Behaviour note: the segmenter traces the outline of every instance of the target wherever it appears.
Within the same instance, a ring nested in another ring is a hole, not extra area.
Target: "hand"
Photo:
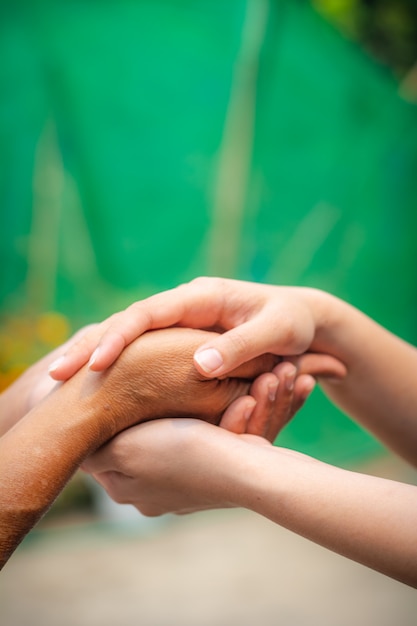
[[[40,360],[28,368],[28,369],[22,376],[22,378],[27,376],[27,386],[29,391],[27,401],[27,412],[31,409],[55,388],[55,383],[49,375],[49,368],[52,363],[62,356],[73,346],[83,339],[83,337],[93,331],[97,326],[97,324],[91,324],[80,329],[63,344],[51,352],[46,355]]]
[[[180,514],[213,508],[223,508],[237,505],[228,483],[229,473],[235,473],[235,469],[229,466],[229,460],[234,456],[237,446],[245,455],[245,445],[271,446],[265,439],[251,435],[237,435],[199,420],[178,418],[160,420],[133,427],[125,431],[85,461],[81,467],[93,476],[116,502],[132,504],[142,513],[148,516],[156,516],[168,513]]]
[[[114,366],[99,376],[98,383],[102,385],[102,392],[107,397],[110,414],[115,410],[117,415],[117,432],[137,423],[161,417],[197,417],[214,424],[218,424],[223,413],[237,398],[251,393],[257,404],[253,410],[253,416],[248,409],[237,431],[265,436],[272,440],[281,429],[302,405],[314,386],[314,375],[341,377],[346,373],[343,365],[335,359],[326,355],[306,355],[299,359],[296,367],[290,363],[280,363],[272,369],[277,359],[271,354],[262,355],[236,368],[224,379],[206,379],[199,374],[192,364],[192,354],[202,342],[216,333],[183,328],[172,328],[147,333],[128,346]],[[233,409],[236,418],[238,411],[231,407],[224,418],[232,430],[229,417]],[[239,400],[246,403],[246,410],[251,399]],[[262,373],[258,381],[251,382]]]
[[[316,305],[318,291],[304,288],[272,286],[217,278],[199,278],[189,283],[133,304],[124,311],[112,316],[70,348],[64,357],[55,363],[51,369],[51,375],[57,380],[65,380],[90,359],[90,368],[98,372],[108,367],[133,340],[147,330],[173,326],[211,329],[225,334],[211,338],[199,347],[195,355],[195,364],[200,373],[208,377],[222,376],[251,358],[269,352],[278,355],[298,355],[315,348],[314,341],[319,323],[319,311]]]
[[[342,380],[347,374],[345,366],[338,360],[328,355],[308,353],[298,357],[290,358],[274,367],[271,373],[262,374],[254,382],[249,390],[250,395],[239,398],[227,409],[221,421],[221,426],[237,434],[247,433],[264,437],[273,442],[282,429],[302,407],[315,386],[316,380],[331,380],[335,383]]]
[[[267,445],[275,439],[278,433],[301,407],[314,386],[314,378],[309,372],[322,375],[342,373],[343,367],[328,356],[310,354],[298,359],[297,367],[286,361],[275,367],[273,372],[259,376],[252,385],[250,391],[253,397],[244,396],[236,400],[225,412],[220,422],[220,429],[201,427],[196,420],[161,420],[125,430],[84,462],[83,469],[93,475],[115,501],[133,504],[145,515],[158,515],[169,512],[184,513],[208,508],[230,506],[232,502],[223,500],[219,495],[213,497],[212,486],[213,466],[216,462],[217,447],[213,457],[210,452],[210,443],[235,446],[239,441],[258,445]],[[203,479],[204,489],[198,479],[201,464],[207,464],[205,471],[211,480]],[[215,431],[226,429],[235,435],[235,439],[225,436]],[[248,421],[245,409],[249,409],[250,417]],[[253,411],[254,400],[257,405]],[[220,458],[219,466],[224,462]]]
[[[147,333],[128,346],[115,365],[103,373],[88,372],[85,383],[89,389],[88,394],[99,393],[100,403],[107,407],[106,415],[101,416],[102,421],[114,429],[113,435],[125,428],[138,423],[161,417],[197,417],[217,424],[226,408],[239,397],[248,394],[253,379],[263,372],[272,370],[277,359],[271,355],[263,355],[233,370],[229,378],[208,380],[202,377],[193,366],[192,356],[197,347],[214,333],[184,328],[173,328]]]
[[[242,396],[236,400],[227,408],[220,421],[220,426],[236,434],[242,434],[246,433],[263,437],[273,442],[282,429],[303,405],[315,386],[315,379],[308,373],[297,374],[297,367],[291,363],[282,362],[269,373],[261,374],[252,384],[249,390],[250,395]]]
[[[103,373],[90,372],[85,368],[64,384],[59,386],[25,415],[22,420],[0,437],[1,474],[5,477],[0,482],[0,562],[1,568],[25,535],[41,517],[85,458],[122,430],[134,424],[167,415],[193,415],[218,423],[224,410],[238,397],[248,393],[252,378],[273,367],[275,360],[269,354],[244,366],[235,375],[244,377],[209,381],[201,377],[192,365],[192,354],[201,342],[207,338],[207,332],[188,329],[173,328],[146,334],[128,347],[115,365]]]

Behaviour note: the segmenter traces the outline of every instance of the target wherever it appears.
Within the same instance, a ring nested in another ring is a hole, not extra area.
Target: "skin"
[[[168,329],[154,333],[148,333],[129,346],[115,365],[103,373],[95,373],[83,368],[70,380],[53,388],[49,394],[23,417],[19,418],[34,390],[28,381],[37,377],[33,369],[14,389],[10,388],[0,397],[1,421],[8,428],[0,439],[0,566],[4,565],[21,540],[46,511],[84,459],[104,443],[129,426],[160,417],[177,416],[198,416],[216,425],[228,406],[240,397],[247,397],[252,379],[262,372],[272,368],[274,361],[269,354],[236,371],[236,376],[208,381],[198,374],[192,363],[192,353],[210,335],[203,331],[184,329]],[[275,375],[269,373],[257,383],[261,396],[274,386]],[[250,411],[241,421],[240,427],[243,431],[254,408],[253,399],[249,397]],[[20,394],[23,399],[19,411],[12,410],[12,419],[9,407]],[[43,394],[41,382],[36,391]],[[233,422],[233,414],[227,418]],[[35,369],[44,367],[38,364]]]
[[[415,382],[417,367],[417,349],[347,303],[323,291],[308,288],[280,287],[213,278],[202,278],[138,303],[107,320],[75,346],[53,369],[53,376],[65,378],[90,358],[90,368],[98,370],[107,367],[133,338],[145,330],[169,325],[214,328],[222,332],[201,345],[194,354],[195,366],[205,377],[222,376],[250,358],[266,352],[282,356],[298,366],[313,353],[326,354],[344,365],[347,374],[340,379],[317,377],[320,385],[331,401],[409,463],[417,468],[417,386]],[[284,526],[354,560],[413,586],[417,586],[417,487],[345,471],[293,452],[237,441],[224,433],[210,431],[212,447],[206,445],[216,468],[213,478],[203,458],[189,448],[189,464],[182,455],[182,473],[164,475],[182,496],[181,507],[189,493],[188,508],[199,508],[201,501],[200,490],[207,495],[210,506],[234,505],[248,507]],[[105,458],[109,448],[103,450],[103,466],[89,466],[96,476],[104,467],[120,476],[129,476],[133,490],[125,496],[121,483],[113,482],[112,497],[134,502],[142,497],[134,488],[136,476],[141,476],[140,467],[125,466],[126,458],[117,456],[108,466]],[[150,455],[158,439],[155,430],[152,441],[148,440]],[[193,480],[204,475],[207,482],[188,483],[189,473]],[[147,477],[155,485],[163,473]],[[195,450],[201,450],[190,429],[186,431],[195,442]],[[175,510],[175,502],[165,508]],[[162,493],[161,510],[165,509]]]
[[[91,325],[83,328],[77,332],[66,342],[33,364],[11,385],[0,394],[0,437],[33,408],[56,387],[57,383],[48,375],[48,369],[53,362],[62,355],[86,333],[92,330],[95,326]]]
[[[117,502],[134,504],[145,515],[154,516],[170,512],[184,514],[192,511],[224,507],[244,507],[264,516],[278,524],[340,554],[411,586],[417,587],[417,487],[340,469],[293,451],[273,446],[264,439],[247,434],[239,435],[193,420],[161,420],[136,427],[123,433],[87,460],[84,466]]]
[[[200,278],[174,289],[133,304],[128,309],[109,318],[71,347],[58,363],[52,366],[51,373],[55,379],[65,379],[90,359],[90,367],[97,371],[103,369],[116,359],[126,345],[136,337],[150,328],[159,328],[171,325],[194,327],[214,328],[223,333],[212,337],[194,352],[194,363],[199,372],[208,378],[223,376],[241,364],[258,355],[270,353],[295,361],[298,356],[307,352],[326,354],[344,365],[348,374],[340,381],[328,377],[319,380],[322,388],[333,402],[377,437],[389,448],[416,466],[417,462],[417,431],[415,415],[417,404],[417,387],[414,382],[417,369],[417,350],[347,303],[325,292],[309,288],[281,287],[217,278]],[[217,352],[219,365],[210,371],[202,366],[202,353],[208,350]]]
[[[233,371],[231,376],[210,380],[201,376],[193,366],[192,355],[196,348],[214,334],[191,329],[177,328],[148,333],[131,344],[114,366],[103,373],[94,373],[84,367],[69,381],[57,385],[47,374],[47,369],[52,361],[89,330],[84,328],[69,342],[28,369],[20,379],[0,395],[0,569],[4,565],[27,533],[43,515],[80,465],[89,455],[120,433],[134,424],[169,416],[196,416],[237,434],[250,433],[273,440],[279,431],[303,404],[314,387],[316,373],[344,376],[344,366],[333,359],[319,355],[311,355],[308,367],[299,372],[294,364],[282,362],[274,366],[277,359],[269,355],[264,355]]]

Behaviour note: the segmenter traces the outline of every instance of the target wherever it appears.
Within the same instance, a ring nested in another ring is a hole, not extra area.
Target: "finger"
[[[59,360],[52,365],[50,374],[56,380],[66,380],[88,362],[92,370],[100,371],[110,366],[125,348],[135,339],[147,331],[177,325],[195,328],[208,328],[216,326],[220,314],[218,303],[223,302],[215,288],[216,282],[215,278],[207,283],[196,281],[152,296],[142,301],[135,302],[123,311],[115,314],[100,324],[94,332],[89,334],[70,348]]]
[[[107,449],[107,444],[94,453],[84,460],[80,466],[80,469],[86,473],[91,474],[95,479],[98,474],[108,471],[112,470],[112,465],[108,458],[105,454],[101,454],[101,450]]]
[[[256,399],[251,396],[242,396],[233,402],[225,411],[220,421],[219,426],[235,434],[242,434],[246,432],[248,422],[252,413],[253,413],[256,403]]]
[[[115,471],[108,471],[106,472],[96,473],[92,474],[93,478],[107,493],[109,497],[119,504],[130,504],[131,502],[132,496],[129,478],[122,473]],[[139,491],[139,485],[137,484],[137,487]]]
[[[193,328],[209,328],[215,326],[218,321],[219,314],[216,302],[219,298],[212,289],[204,288],[196,280],[196,284],[190,283],[154,295],[140,301],[135,302],[124,310],[112,316],[101,334],[100,339],[90,359],[90,368],[99,371],[109,366],[132,341],[147,331],[178,325]]]
[[[314,353],[307,353],[298,357],[289,358],[286,360],[293,362],[297,367],[299,374],[309,374],[315,377],[321,377],[343,379],[347,374],[347,368],[343,363],[334,357],[326,354]]]
[[[102,334],[107,322],[100,323],[102,324],[93,325],[81,330],[79,335],[78,333],[74,336],[75,341],[71,341],[67,348],[49,367],[48,371],[51,377],[55,380],[62,381],[66,380],[76,373],[89,359]]]
[[[220,380],[231,377],[232,378],[239,378],[249,380],[253,380],[261,375],[261,374],[271,372],[274,367],[282,360],[281,357],[268,353],[262,354],[254,358],[243,363],[223,376],[218,377]]]
[[[270,424],[275,418],[275,405],[279,381],[277,377],[272,372],[268,372],[258,377],[251,386],[250,392],[256,401],[256,405],[249,419],[247,426],[246,433],[262,437],[266,437],[270,428]]]
[[[148,424],[152,422],[147,422],[137,426],[133,426],[120,433],[114,438],[103,445],[83,461],[80,467],[83,471],[92,474],[98,474],[113,471],[115,466],[117,466],[118,450],[123,448],[123,444],[125,440],[132,440],[145,430]],[[140,446],[140,439],[138,444]],[[141,428],[139,432],[137,430]]]
[[[294,392],[290,415],[289,416],[289,420],[302,408],[309,396],[310,396],[316,385],[316,382],[313,376],[306,374],[302,374],[297,376],[294,386]]]
[[[281,430],[288,423],[291,413],[294,395],[295,382],[297,373],[296,367],[290,362],[284,361],[273,369],[273,373],[277,378],[279,382],[276,400],[274,407],[273,418],[270,422],[266,437],[270,441],[274,441]]]
[[[239,322],[236,326],[205,343],[197,349],[194,355],[195,366],[200,373],[207,377],[220,377],[236,368],[243,363],[262,354],[269,353],[277,355],[295,355],[303,353],[309,346],[313,336],[310,328],[300,330],[292,327],[293,322],[288,315],[270,307],[265,306],[262,310],[257,312],[247,321]]]
[[[194,362],[198,371],[205,376],[210,377],[219,377],[231,371],[246,362],[258,356],[271,351],[271,339],[270,328],[267,329],[264,323],[259,324],[259,320],[251,320],[242,324],[238,327],[232,329],[198,348],[194,355]]]

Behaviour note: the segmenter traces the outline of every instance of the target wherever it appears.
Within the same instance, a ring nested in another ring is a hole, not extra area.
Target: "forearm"
[[[198,376],[192,365],[192,354],[207,333],[182,329],[169,329],[145,335],[129,346],[114,366],[101,373],[91,372],[86,366],[69,380],[53,391],[0,439],[0,560],[3,564],[24,536],[47,509],[84,458],[121,431],[137,423],[169,415],[197,415],[216,424],[232,401],[248,392],[249,382],[245,379],[229,379],[222,381],[207,381]]]
[[[159,515],[169,512],[181,513],[209,508],[244,507],[271,519],[276,523],[338,553],[417,588],[417,487],[342,470],[293,451],[274,447],[263,439],[249,435],[237,436],[223,429],[199,421],[174,419],[148,423],[122,433],[86,462],[85,469],[94,475],[116,501],[133,504],[145,515]]]
[[[103,399],[93,385],[87,385],[82,373],[52,394],[31,411],[0,439],[0,567],[2,567],[27,533],[37,522],[50,506],[85,457],[113,434],[109,422],[102,413],[105,413]]]
[[[234,463],[234,478],[240,505],[259,513],[282,526],[327,548],[409,585],[417,587],[417,491],[416,487],[347,471],[327,465],[291,451],[260,447],[246,456],[243,467],[241,458],[239,467],[243,470],[236,476],[236,459]]]
[[[384,443],[411,463],[417,466],[417,422],[415,408],[417,404],[417,387],[415,383],[417,368],[417,350],[350,305],[330,295],[311,290],[309,297],[313,298],[314,308],[317,312],[317,332],[311,349],[328,353],[339,359],[346,365],[348,374],[342,381],[320,380],[321,386],[333,402],[369,430]]]
[[[0,436],[3,434],[25,415],[38,403],[54,388],[56,384],[48,375],[48,367],[52,360],[63,351],[68,344],[64,344],[27,368],[25,372],[14,382],[0,394]],[[77,333],[72,340],[75,340],[81,333]]]

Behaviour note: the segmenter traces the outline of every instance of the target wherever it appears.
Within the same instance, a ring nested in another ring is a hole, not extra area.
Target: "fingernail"
[[[286,388],[288,391],[292,391],[294,387],[295,377],[297,369],[294,367],[290,369],[286,372],[285,379],[285,384]]]
[[[211,348],[199,352],[194,355],[195,360],[204,372],[210,373],[216,370],[223,365],[223,360],[221,355],[218,350]]]
[[[278,379],[276,382],[272,383],[269,384],[268,389],[268,397],[271,402],[274,402],[276,398],[279,383]]]
[[[304,393],[302,394],[305,399],[307,399],[314,389],[316,385],[316,381],[313,379],[309,384],[304,391]]]
[[[48,373],[53,373],[58,369],[65,359],[65,356],[61,356],[51,363],[48,369]]]
[[[88,367],[91,368],[91,367],[95,362],[96,361],[99,354],[100,350],[99,348],[96,348],[92,354],[90,358],[88,363]]]
[[[244,413],[244,417],[245,421],[249,421],[250,418],[254,410],[257,403],[256,400],[254,400],[252,405],[249,405],[246,409]]]

